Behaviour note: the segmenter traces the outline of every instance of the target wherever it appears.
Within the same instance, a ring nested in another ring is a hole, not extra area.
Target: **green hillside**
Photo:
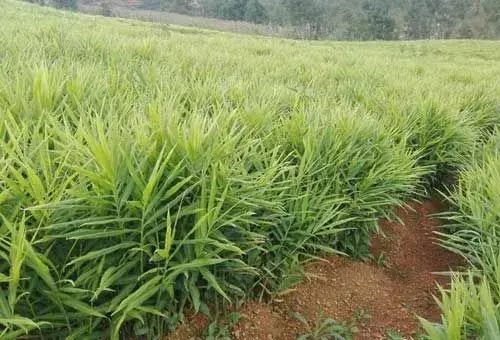
[[[410,198],[422,197],[432,188],[443,188],[461,169],[459,190],[451,198],[455,208],[446,246],[464,253],[478,269],[487,271],[496,253],[466,251],[471,244],[482,248],[482,231],[488,231],[487,242],[495,249],[500,220],[498,174],[498,142],[488,141],[500,122],[500,43],[495,41],[448,41],[341,43],[296,41],[242,35],[70,13],[9,0],[0,1],[0,281],[0,338],[7,339],[27,334],[35,338],[97,339],[141,334],[153,338],[169,331],[186,309],[206,312],[213,301],[236,302],[288,289],[300,276],[301,262],[324,253],[340,253],[360,258],[368,256],[368,236],[377,229],[377,219],[392,216],[393,207],[402,205]],[[499,303],[500,289],[491,288],[493,303]],[[461,327],[482,335],[482,326]],[[491,270],[488,283],[499,284]],[[472,229],[477,233],[471,240],[464,231]]]
[[[266,34],[304,39],[361,40],[454,39],[462,38],[485,39],[498,39],[500,35],[500,2],[496,0],[25,0],[29,2],[93,13],[137,18],[141,17],[175,23],[189,24],[241,31],[243,29],[247,31],[254,30]]]

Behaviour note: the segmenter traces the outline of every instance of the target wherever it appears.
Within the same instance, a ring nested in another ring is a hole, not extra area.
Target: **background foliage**
[[[28,0],[34,2],[76,9],[91,6],[102,6],[101,14],[110,15],[106,8],[125,8],[172,12],[190,15],[266,24],[273,26],[292,27],[293,31],[287,30],[289,36],[308,39],[369,40],[443,39],[456,38],[472,38],[495,39],[500,37],[500,2],[496,0]]]

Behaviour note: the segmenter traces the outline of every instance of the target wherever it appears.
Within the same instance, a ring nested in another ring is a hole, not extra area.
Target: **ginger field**
[[[437,236],[444,247],[466,258],[468,266],[454,277],[450,291],[442,291],[442,326],[422,320],[423,331],[432,339],[500,338],[500,154],[500,41],[310,42],[229,33],[64,12],[11,0],[0,2],[0,338],[95,339],[136,337],[159,338],[171,331],[188,311],[210,314],[213,309],[285,291],[301,280],[304,262],[329,254],[347,255],[359,260],[369,256],[369,237],[378,230],[378,219],[395,219],[394,209],[411,199],[424,199],[437,188],[450,208],[442,215],[444,227]]]

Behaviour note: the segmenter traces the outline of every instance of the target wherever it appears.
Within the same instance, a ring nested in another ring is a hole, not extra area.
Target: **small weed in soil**
[[[378,267],[381,268],[387,268],[388,266],[387,261],[387,257],[385,253],[386,252],[382,252],[375,257],[375,261]]]
[[[311,326],[307,320],[299,313],[291,313],[291,316],[303,324],[307,328],[307,333],[300,335],[296,340],[309,340],[348,339],[352,339],[355,329],[349,325],[342,323],[337,322],[331,318],[323,318],[323,311],[320,311],[316,319],[315,323]]]
[[[352,318],[349,323],[350,323],[352,329],[356,330],[356,326],[359,325],[364,326],[364,325],[371,317],[371,316],[368,311],[363,308],[359,307],[354,311],[354,314]]]
[[[205,333],[205,340],[232,340],[231,333],[231,328],[241,319],[242,315],[239,313],[233,312],[228,315],[224,320],[217,320],[212,322],[208,327]]]
[[[387,333],[387,339],[390,340],[405,340],[405,339],[399,332],[392,330]]]

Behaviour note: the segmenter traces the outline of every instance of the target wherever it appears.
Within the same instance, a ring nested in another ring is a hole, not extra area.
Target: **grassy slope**
[[[41,51],[43,58],[38,63],[59,61],[60,68],[79,65],[82,69],[93,65],[94,73],[106,71],[108,64],[117,67],[127,76],[139,68],[159,67],[162,73],[157,76],[166,79],[186,74],[189,67],[192,74],[200,79],[207,78],[214,81],[211,91],[222,91],[233,86],[250,90],[244,94],[248,102],[256,102],[255,98],[271,98],[283,92],[283,96],[302,86],[313,89],[310,95],[326,106],[341,101],[351,105],[361,105],[363,110],[379,110],[392,105],[404,107],[412,103],[420,103],[423,98],[438,101],[444,107],[457,108],[467,96],[482,93],[497,97],[500,91],[498,82],[500,54],[498,42],[460,41],[344,43],[299,42],[180,28],[174,28],[122,19],[109,19],[38,8],[10,1],[2,3],[2,56],[4,60],[32,61]],[[187,82],[182,81],[174,85],[180,88]],[[29,25],[20,25],[21,22],[34,22]],[[36,67],[31,61],[27,66]]]
[[[158,11],[135,8],[131,8],[125,3],[119,1],[110,4],[113,16],[117,17],[166,24],[177,25],[222,31],[250,34],[255,34],[268,36],[293,37],[294,35],[293,29],[289,27],[282,27],[251,23],[242,21],[234,21],[212,18],[197,16],[193,16],[170,12]],[[84,4],[80,2],[77,11],[90,14],[102,14],[102,7],[99,2]]]
[[[0,213],[5,216],[0,225],[0,277],[5,294],[0,295],[0,310],[10,337],[41,327],[52,336],[87,334],[96,337],[109,330],[115,337],[119,331],[162,333],[166,322],[158,313],[175,313],[186,305],[201,309],[217,295],[226,295],[233,300],[288,287],[290,274],[304,257],[322,251],[342,251],[363,257],[368,233],[374,230],[377,218],[390,214],[391,207],[420,192],[422,183],[436,183],[464,164],[483,134],[499,123],[500,47],[498,42],[459,41],[344,43],[300,42],[191,29],[62,12],[8,0],[0,3]],[[146,313],[159,316],[147,318],[147,327],[139,326]]]

